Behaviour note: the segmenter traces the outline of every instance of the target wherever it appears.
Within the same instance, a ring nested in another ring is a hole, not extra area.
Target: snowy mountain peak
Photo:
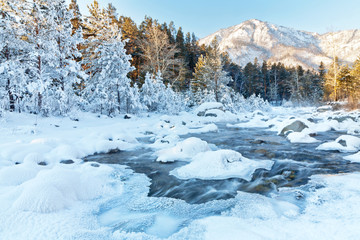
[[[216,35],[220,42],[220,47],[223,51],[227,51],[231,59],[236,63],[243,66],[253,61],[256,56],[260,61],[265,60],[271,62],[281,62],[287,65],[300,65],[306,68],[312,68],[317,69],[322,60],[325,64],[330,64],[334,50],[337,57],[338,56],[340,60],[346,63],[351,63],[357,59],[360,48],[360,30],[351,30],[336,32],[332,32],[321,35],[317,33],[302,31],[262,21],[255,19],[251,19],[237,25],[224,29],[218,31],[200,40],[198,43],[208,45]]]

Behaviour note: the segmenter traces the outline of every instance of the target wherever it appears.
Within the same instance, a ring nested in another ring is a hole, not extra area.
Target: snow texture
[[[267,160],[257,161],[248,159],[244,157],[239,153],[235,151],[231,150],[219,150],[215,151],[200,153],[191,159],[191,163],[182,167],[175,169],[170,173],[181,179],[199,178],[200,179],[223,179],[235,177],[242,178],[250,182],[253,173],[256,169],[261,168],[269,170],[272,166],[274,162]]]

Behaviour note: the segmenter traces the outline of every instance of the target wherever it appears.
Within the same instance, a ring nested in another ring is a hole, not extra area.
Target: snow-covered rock
[[[339,137],[334,141],[332,142],[327,142],[320,145],[315,149],[319,150],[322,150],[346,152],[358,152],[356,151],[360,150],[360,138],[354,136],[348,135],[343,135]]]
[[[194,110],[194,113],[198,116],[205,116],[206,112],[209,110],[213,110],[215,109],[223,111],[224,109],[224,107],[222,103],[216,102],[207,102],[202,104]]]
[[[299,120],[297,120],[284,127],[279,134],[280,135],[285,135],[290,132],[300,132],[306,128],[308,128],[308,126],[306,124]]]
[[[248,159],[244,157],[239,153],[235,151],[231,150],[220,150],[208,152],[200,153],[194,157],[193,156],[192,162],[184,166],[171,171],[171,174],[181,179],[199,178],[200,179],[223,179],[235,177],[242,178],[250,182],[253,172],[259,168],[264,168],[268,170],[272,167],[274,161],[267,160],[257,161]]]
[[[197,154],[201,152],[211,151],[211,150],[207,142],[195,137],[191,137],[189,138],[176,144],[176,146],[171,148],[161,150],[156,153],[158,156],[157,161],[164,162],[172,162],[176,160],[188,160]]]

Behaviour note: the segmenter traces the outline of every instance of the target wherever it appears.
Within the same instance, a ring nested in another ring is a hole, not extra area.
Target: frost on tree
[[[17,102],[18,110],[24,110],[45,115],[52,114],[65,114],[72,106],[74,94],[74,83],[82,78],[80,65],[74,61],[74,57],[78,56],[77,46],[81,39],[81,34],[77,34],[71,35],[72,27],[70,21],[73,15],[68,11],[64,0],[41,1],[35,0],[33,1],[13,1],[7,2],[8,10],[6,12],[12,15],[10,20],[2,18],[2,29],[10,30],[11,34],[6,34],[9,43],[5,48],[4,53],[9,52],[10,58],[4,63],[6,58],[1,57],[1,62],[5,68],[11,69],[2,71],[2,75],[8,79],[11,92]],[[10,101],[10,108],[15,108]],[[11,89],[12,84],[17,88]],[[11,30],[16,28],[16,32]],[[11,24],[5,24],[6,21]]]
[[[145,77],[145,81],[141,89],[141,101],[146,107],[148,111],[157,112],[166,112],[175,114],[179,112],[184,109],[184,102],[179,93],[175,93],[171,88],[172,87],[167,86],[163,83],[163,79],[160,72],[154,77],[148,72]]]
[[[94,110],[111,115],[124,111],[129,112],[133,109],[139,108],[138,101],[139,96],[130,85],[130,80],[127,76],[127,74],[134,69],[130,64],[131,56],[126,54],[126,50],[124,48],[125,44],[121,39],[121,34],[119,30],[115,36],[101,45],[99,45],[95,51],[96,57],[92,62],[93,69],[92,70],[93,74],[87,83],[87,91],[89,104]]]
[[[227,85],[231,79],[223,70],[223,66],[221,54],[217,38],[214,38],[210,45],[208,50],[206,56],[200,56],[198,61],[196,65],[194,75],[193,73],[194,78],[191,84],[194,100],[198,104],[202,102],[203,95],[214,94],[215,99],[218,103],[224,95],[222,94],[226,94]]]
[[[0,108],[12,111],[21,110],[20,106],[22,97],[26,90],[25,73],[24,67],[21,63],[21,52],[26,50],[28,46],[25,42],[20,40],[19,38],[23,33],[19,19],[15,17],[17,14],[14,1],[0,1],[1,8],[0,9]]]

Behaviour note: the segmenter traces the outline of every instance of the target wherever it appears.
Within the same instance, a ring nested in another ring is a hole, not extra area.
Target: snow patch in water
[[[225,179],[235,177],[242,178],[248,181],[250,181],[255,170],[259,168],[263,168],[269,170],[273,166],[273,161],[267,160],[261,160],[257,161],[248,159],[244,157],[239,153],[235,151],[231,150],[220,150],[216,151],[213,151],[201,153],[192,158],[192,162],[187,165],[181,167],[173,170],[170,173],[178,178],[183,179],[197,178],[202,179]]]

